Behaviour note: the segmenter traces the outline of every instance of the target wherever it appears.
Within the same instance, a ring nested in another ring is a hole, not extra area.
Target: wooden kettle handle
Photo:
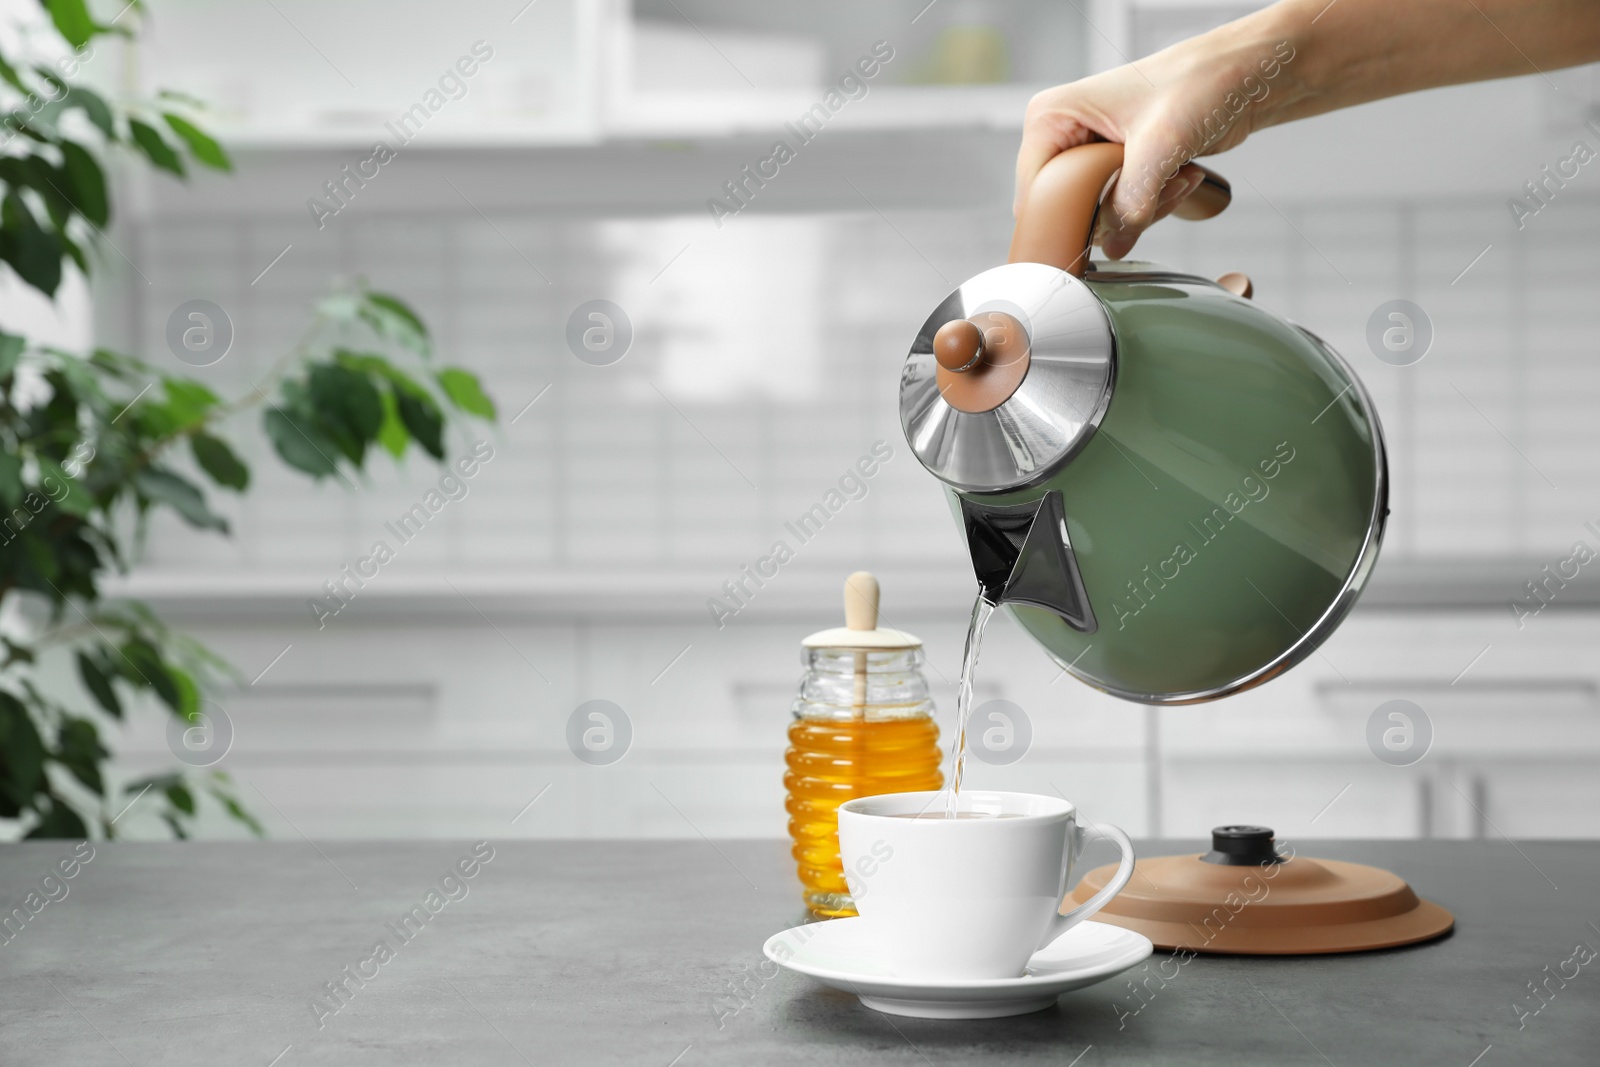
[[[1087,269],[1102,197],[1108,183],[1123,163],[1124,145],[1108,142],[1097,142],[1066,150],[1049,161],[1035,178],[1015,227],[1008,262],[1040,262],[1081,277]],[[1210,218],[1225,209],[1231,200],[1231,187],[1225,179],[1204,167],[1203,182],[1173,213],[1184,219]]]

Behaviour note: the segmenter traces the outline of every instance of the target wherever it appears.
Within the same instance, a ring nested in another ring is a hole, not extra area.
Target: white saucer
[[[779,965],[815,979],[828,986],[858,995],[862,1005],[884,1013],[925,1018],[956,1019],[992,1018],[1023,1014],[1052,1007],[1061,993],[1094,984],[1146,960],[1153,952],[1152,941],[1133,931],[1091,921],[1081,923],[1031,958],[1024,977],[962,981],[927,981],[898,976],[864,944],[862,918],[845,918],[813,923],[783,931],[766,940],[764,954]]]

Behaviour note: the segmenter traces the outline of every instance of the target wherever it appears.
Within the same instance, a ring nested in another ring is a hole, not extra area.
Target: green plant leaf
[[[34,72],[49,84],[58,98],[63,98],[70,89],[69,84],[48,67],[41,65],[34,65]]]
[[[141,793],[149,789],[158,789],[163,791],[169,786],[175,783],[180,783],[185,779],[180,772],[165,772],[160,774],[138,778],[128,782],[123,787],[123,796],[130,796]]]
[[[188,787],[182,784],[174,784],[167,787],[164,792],[166,797],[173,807],[192,817],[196,810],[194,798]]]
[[[399,318],[414,332],[424,338],[428,338],[428,331],[422,320],[409,305],[393,295],[369,291],[366,295],[367,302]]]
[[[167,667],[169,673],[178,689],[179,701],[175,710],[178,717],[193,722],[199,712],[201,697],[199,685],[189,672],[178,666],[168,662]]]
[[[376,436],[378,443],[397,459],[403,455],[410,441],[410,435],[400,418],[394,392],[387,390],[381,393],[383,408],[383,419]]]
[[[11,377],[20,358],[26,347],[26,339],[19,335],[12,335],[0,332],[0,380]]]
[[[437,380],[445,394],[458,409],[481,418],[491,420],[495,418],[496,409],[492,399],[484,392],[478,378],[470,372],[460,368],[448,368],[437,374]]]
[[[333,456],[338,450],[309,419],[294,416],[280,408],[274,407],[265,412],[263,418],[264,428],[278,455],[290,466],[319,478],[336,472],[337,466]]]
[[[89,356],[88,361],[94,368],[108,376],[124,382],[145,381],[152,373],[152,369],[142,361],[106,348],[95,348]],[[72,357],[73,353],[63,353],[63,357]],[[125,398],[118,403],[125,404],[130,398]]]
[[[38,144],[54,144],[54,138],[34,128],[25,112],[18,110],[13,110],[0,122],[0,126],[13,129]]]
[[[10,264],[24,282],[48,296],[53,296],[60,283],[63,250],[56,236],[40,227],[31,212],[15,191],[9,191],[0,204],[0,259]]]
[[[132,638],[124,643],[119,650],[121,655],[117,663],[118,669],[124,678],[138,686],[152,689],[171,710],[179,711],[183,702],[182,694],[168,667],[154,646],[142,638]]]
[[[9,819],[19,818],[23,812],[32,802],[32,795],[21,797],[19,789],[13,778],[13,772],[0,755],[0,818]]]
[[[57,580],[58,588],[67,595],[74,595],[92,600],[100,595],[95,585],[96,575],[105,565],[98,548],[90,539],[96,533],[85,523],[60,524],[52,521],[49,526],[40,529],[40,537],[49,536],[53,541],[52,547],[61,572]]]
[[[19,586],[32,589],[58,603],[62,598],[56,591],[59,587],[58,581],[61,577],[59,556],[47,541],[38,535],[32,526],[24,528],[16,543],[21,544],[23,560],[16,565]]]
[[[107,140],[113,141],[117,140],[113,113],[102,97],[93,91],[79,86],[69,88],[66,105],[78,107]]]
[[[28,839],[85,839],[89,836],[88,829],[82,818],[63,801],[52,794],[49,798],[49,807],[44,810],[38,823],[24,836]]]
[[[7,513],[21,503],[23,498],[22,457],[18,452],[8,449],[0,452],[0,502]]]
[[[16,807],[25,808],[31,805],[35,793],[43,781],[44,745],[28,709],[18,698],[7,692],[0,690],[0,760],[7,772],[0,776],[0,787],[9,791],[9,798]]]
[[[59,138],[59,128],[60,118],[68,109],[64,99],[59,96],[45,102],[37,111],[33,111],[28,117],[29,124],[35,129],[45,134],[44,143],[54,144]],[[38,89],[30,89],[30,93],[37,93]]]
[[[45,371],[44,378],[52,393],[47,403],[32,408],[25,417],[25,426],[36,451],[58,459],[64,459],[70,451],[70,445],[78,436],[78,403],[75,389],[69,376],[58,367]]]
[[[220,171],[232,171],[231,160],[217,141],[183,118],[167,111],[162,115],[167,124],[184,142],[195,159],[207,166]]]
[[[181,158],[155,128],[137,119],[129,119],[129,130],[137,147],[141,150],[154,166],[180,177],[185,176],[185,169]]]
[[[431,355],[431,341],[426,327],[420,317],[405,303],[398,298],[389,294],[368,291],[363,294],[362,303],[358,312],[359,316],[381,335],[393,338],[425,356]]]
[[[53,224],[59,225],[74,208],[65,190],[68,182],[64,173],[59,171],[42,155],[28,154],[26,155],[0,157],[0,180],[15,187],[32,189],[43,201]]]
[[[110,676],[103,666],[86,652],[80,650],[76,656],[80,679],[85,687],[105,711],[115,717],[120,719],[124,713]]]
[[[386,379],[400,391],[424,398],[431,396],[424,386],[381,355],[368,352],[356,352],[345,349],[337,349],[334,354],[335,360],[340,365],[359,372],[376,375]]]
[[[40,478],[40,491],[65,512],[83,518],[89,516],[95,505],[93,498],[78,480],[67,474],[61,466],[51,459],[42,456],[38,458]],[[48,483],[64,486],[64,490],[52,491]]]
[[[206,433],[197,433],[190,438],[191,450],[198,465],[215,483],[239,492],[246,491],[249,483],[249,470],[225,441]]]
[[[132,419],[144,434],[156,438],[166,438],[191,429],[203,422],[220,401],[212,391],[193,379],[174,377],[163,377],[163,398],[149,397],[140,404]]]
[[[111,398],[106,394],[101,371],[79,353],[67,353],[48,348],[44,350],[50,357],[59,361],[59,368],[69,383],[75,395],[84,403],[93,408],[93,414],[98,418],[108,420],[123,409],[125,401],[119,399],[114,406]]]
[[[63,140],[60,145],[63,157],[62,169],[67,183],[66,193],[77,211],[96,227],[104,227],[109,221],[110,210],[104,175],[99,163],[86,149],[72,141]]]
[[[162,380],[169,406],[178,426],[186,427],[200,420],[221,402],[216,394],[200,382],[186,378],[169,377]]]
[[[415,396],[401,393],[396,395],[396,402],[401,421],[414,439],[436,459],[443,459],[442,431],[443,427],[443,415],[431,398]]]
[[[259,821],[242,806],[236,798],[218,785],[213,785],[208,788],[211,794],[225,809],[232,818],[249,828],[253,835],[259,838],[266,838],[266,831]],[[219,772],[214,776],[225,783],[228,779],[226,775]]]
[[[26,93],[30,90],[22,81],[18,72],[14,66],[6,60],[4,56],[0,56],[0,78],[20,92]]]
[[[168,506],[194,527],[215,529],[227,533],[228,525],[225,519],[209,510],[203,492],[192,483],[170,471],[154,467],[147,467],[136,472],[133,478],[134,485],[138,492],[150,501]]]
[[[77,243],[63,235],[58,234],[58,238],[61,242],[65,251],[71,258],[82,274],[87,278],[91,271],[90,265],[86,255]]]
[[[85,0],[43,0],[44,5],[58,31],[76,49],[87,43],[98,32]]]
[[[63,719],[58,730],[57,747],[53,757],[84,785],[98,795],[104,796],[105,791],[99,764],[111,754],[100,743],[95,725],[91,720],[69,715]]]
[[[333,423],[348,431],[355,439],[363,444],[373,440],[382,422],[383,411],[380,396],[367,374],[359,373],[337,363],[313,365],[308,376],[308,393],[315,408],[324,421]]]

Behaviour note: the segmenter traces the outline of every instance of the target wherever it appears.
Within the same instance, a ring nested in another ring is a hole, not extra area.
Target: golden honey
[[[938,727],[926,713],[910,710],[900,716],[839,721],[799,719],[790,726],[785,780],[790,833],[805,901],[814,914],[831,917],[854,915],[842,869],[837,832],[837,808],[842,802],[856,797],[898,792],[939,789],[943,783]]]

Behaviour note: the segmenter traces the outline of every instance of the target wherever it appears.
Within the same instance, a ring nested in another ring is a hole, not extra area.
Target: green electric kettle
[[[1122,145],[1097,143],[1064,151],[1041,171],[1018,218],[1009,264],[980,273],[949,295],[923,324],[902,370],[899,411],[907,440],[921,463],[944,483],[985,600],[1005,607],[1060,665],[1086,683],[1119,697],[1155,705],[1209,701],[1255,686],[1302,661],[1324,641],[1352,607],[1376,559],[1387,513],[1387,470],[1382,432],[1372,402],[1351,369],[1314,334],[1255,305],[1248,278],[1232,273],[1215,282],[1147,263],[1089,261],[1100,198],[1122,161]],[[1228,186],[1210,174],[1178,214],[1201,219],[1227,206]]]

